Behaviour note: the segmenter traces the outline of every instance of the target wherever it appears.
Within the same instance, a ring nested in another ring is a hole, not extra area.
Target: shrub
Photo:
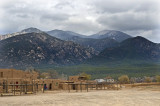
[[[160,76],[156,76],[156,81],[159,82],[160,82]]]
[[[118,78],[118,79],[120,83],[125,84],[129,83],[129,77],[127,75],[123,75]]]
[[[83,72],[83,73],[80,74],[80,76],[85,76],[87,78],[84,80],[90,80],[91,79],[91,75],[89,74],[87,74]]]
[[[149,83],[152,82],[151,78],[150,77],[146,77],[145,80],[145,82]]]

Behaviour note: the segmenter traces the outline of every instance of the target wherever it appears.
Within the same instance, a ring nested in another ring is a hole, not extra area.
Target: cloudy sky
[[[160,20],[159,22],[160,14],[160,4],[159,0],[1,0],[0,3],[0,35],[8,33],[16,32],[29,27],[35,27],[45,31],[56,29],[67,30],[73,31],[82,34],[88,35],[93,34],[105,29],[112,30],[117,30],[122,31],[129,34],[133,36],[143,36],[155,42],[160,43]]]

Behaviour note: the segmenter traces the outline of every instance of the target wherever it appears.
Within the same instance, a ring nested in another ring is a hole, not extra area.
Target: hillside
[[[70,41],[71,38],[76,36],[77,37],[85,38],[87,36],[83,35],[73,32],[69,31],[57,30],[50,30],[52,31],[47,31],[46,33],[57,38],[62,39],[60,40],[65,40]]]
[[[113,47],[118,46],[119,43],[116,41],[112,39],[108,38],[99,39],[87,38],[83,38],[75,36],[75,37],[70,38],[70,41],[72,41],[86,47],[91,47],[95,49],[95,50],[100,52],[106,48],[110,48]]]
[[[37,65],[44,64],[51,64],[55,65],[62,64],[60,65],[71,64],[76,64],[82,62],[82,61],[92,57],[96,52],[91,48],[85,48],[73,42],[69,41],[64,41],[51,36],[45,33],[29,33],[25,34],[19,35],[0,41],[0,62],[1,67],[12,67],[17,66],[21,67]]]
[[[10,34],[0,35],[0,40],[2,40],[15,36],[28,33],[33,33],[33,32],[37,33],[41,33],[44,32],[36,28],[30,27],[31,28],[23,29],[23,30],[19,32],[15,32]]]
[[[121,44],[117,47],[112,48],[103,50],[99,55],[98,57],[103,58],[114,60],[119,59],[135,59],[142,60],[140,59],[145,60],[155,60],[155,61],[160,59],[160,48],[159,44],[154,43],[142,37],[138,36],[137,37],[131,38],[124,41],[120,43]]]

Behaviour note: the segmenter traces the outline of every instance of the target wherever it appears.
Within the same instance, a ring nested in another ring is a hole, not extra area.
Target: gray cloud
[[[116,13],[126,12],[130,11],[141,12],[157,11],[159,7],[159,3],[155,0],[144,0],[138,1],[140,0],[133,0],[135,1],[131,0],[94,0],[94,2],[91,2],[91,5],[93,5],[93,7],[97,9],[95,10],[101,13],[113,13],[111,14]]]
[[[44,18],[44,20],[48,19],[54,21],[63,21],[68,20],[69,16],[70,15],[65,14],[61,14],[58,13],[54,14],[43,14],[41,17],[42,21]]]
[[[101,16],[97,19],[98,22],[105,26],[109,26],[113,29],[121,30],[125,31],[132,30],[152,30],[157,29],[160,23],[156,20],[158,20],[157,18],[157,14],[153,13],[148,14],[144,13],[123,13],[119,14],[107,15],[105,14]]]
[[[76,7],[69,2],[67,1],[64,2],[61,2],[55,5],[54,7],[58,9],[62,9],[67,6],[68,7],[70,7],[74,9]]]
[[[141,35],[156,42],[160,42],[160,40],[156,40],[159,38],[160,27],[160,23],[159,19],[160,15],[159,7],[160,3],[156,0],[99,0],[45,0],[3,0],[0,4],[0,14],[1,12],[0,19],[0,34],[16,32],[28,27],[34,27],[38,28],[42,30],[51,30],[56,29],[69,30],[84,34],[92,34],[105,29],[110,29],[123,31],[134,36]]]

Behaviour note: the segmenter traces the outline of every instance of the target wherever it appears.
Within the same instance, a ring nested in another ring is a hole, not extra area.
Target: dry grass
[[[84,92],[70,93],[62,91],[58,91],[42,93],[38,93],[37,95],[21,96],[20,96],[0,97],[0,106],[88,106],[86,105],[95,106],[160,106],[160,86],[159,86],[153,85],[155,86],[140,86],[132,88],[122,88],[122,90],[103,90]]]

